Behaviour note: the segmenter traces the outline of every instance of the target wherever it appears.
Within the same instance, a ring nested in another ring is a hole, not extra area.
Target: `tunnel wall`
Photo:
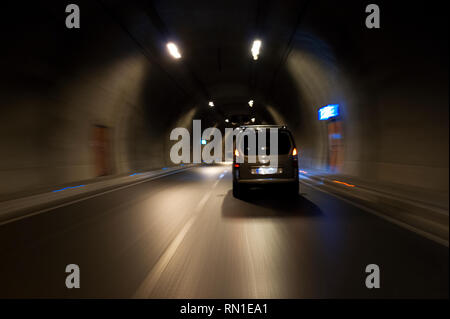
[[[448,98],[445,93],[445,87],[448,82],[445,78],[416,77],[399,68],[388,73],[383,73],[383,68],[362,80],[349,73],[340,75],[343,79],[332,81],[326,67],[320,70],[314,69],[314,59],[304,54],[298,53],[291,56],[290,65],[296,78],[301,96],[301,113],[304,118],[301,122],[301,128],[294,126],[302,152],[302,164],[306,167],[323,170],[327,170],[327,139],[326,122],[318,121],[318,107],[333,103],[340,103],[344,128],[344,165],[339,173],[360,177],[365,179],[448,191]],[[435,66],[422,65],[417,72],[441,71]],[[356,94],[349,93],[348,85],[358,89]],[[308,78],[308,74],[314,74],[318,79]],[[320,87],[313,87],[319,81]]]
[[[295,43],[286,63],[286,70],[294,84],[297,94],[295,107],[299,109],[300,119],[296,122],[287,116],[287,123],[291,122],[301,151],[301,167],[329,171],[327,121],[318,121],[318,109],[323,105],[339,103],[341,111],[340,120],[343,126],[344,160],[342,167],[336,173],[360,178],[369,182],[413,187],[427,191],[436,191],[448,198],[448,135],[448,42],[440,37],[443,20],[424,21],[420,28],[400,15],[385,18],[383,32],[373,32],[362,27],[358,31],[333,36],[341,41],[332,42],[326,33],[318,31],[313,22],[309,26],[296,34]]]
[[[83,25],[80,30],[64,28],[64,5],[54,3],[49,5],[50,9],[36,4],[35,10],[28,10],[19,18],[10,20],[14,30],[5,41],[8,45],[3,59],[4,67],[1,74],[0,139],[2,154],[0,161],[0,197],[4,199],[11,195],[95,178],[101,175],[96,167],[94,127],[105,127],[108,131],[106,155],[108,168],[106,175],[113,176],[141,170],[160,168],[171,164],[165,154],[173,115],[168,110],[182,99],[182,95],[167,76],[150,60],[120,26],[97,5],[86,2],[83,6]],[[19,25],[22,19],[28,19],[28,25],[35,23],[35,29],[23,28]],[[51,14],[57,11],[57,16]]]

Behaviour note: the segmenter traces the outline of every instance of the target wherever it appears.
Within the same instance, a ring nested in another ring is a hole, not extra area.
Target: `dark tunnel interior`
[[[440,206],[447,213],[437,235],[448,243],[449,146],[448,66],[448,14],[440,4],[423,5],[394,1],[377,1],[382,10],[380,29],[369,29],[364,26],[366,1],[257,0],[239,1],[129,0],[77,0],[81,18],[80,29],[65,28],[67,1],[49,0],[45,1],[8,1],[1,13],[0,134],[0,203],[55,189],[176,166],[170,159],[170,132],[177,127],[192,129],[192,120],[202,120],[202,128],[215,127],[221,130],[246,124],[285,124],[293,134],[299,154],[299,169],[305,173],[320,172],[337,180],[349,179],[365,185],[376,185],[387,194],[399,190]],[[341,109],[336,121],[318,121],[318,108],[337,103]],[[167,42],[176,42],[182,57],[175,60],[167,53]],[[249,50],[255,38],[261,40],[261,53],[256,61]],[[232,215],[240,214],[237,208]]]
[[[75,30],[63,28],[65,3],[60,1],[28,2],[26,10],[5,10],[8,32],[3,40],[2,95],[2,181],[1,193],[3,198],[21,191],[96,178],[90,142],[93,126],[107,127],[110,146],[108,175],[172,165],[170,159],[164,155],[170,144],[169,133],[173,127],[188,127],[193,119],[202,119],[204,127],[226,127],[225,119],[236,118],[237,125],[254,117],[257,124],[287,124],[295,133],[304,168],[329,169],[326,124],[317,121],[317,107],[332,103],[341,104],[343,144],[336,169],[341,173],[373,181],[408,185],[444,193],[448,191],[448,97],[445,89],[448,85],[448,44],[442,34],[446,21],[439,7],[399,6],[386,2],[382,32],[361,27],[364,4],[357,1],[345,3],[298,1],[281,2],[257,1],[219,3],[201,0],[193,9],[190,1],[82,1],[78,4],[83,7],[83,27]],[[176,41],[182,49],[183,59],[174,61],[165,51],[166,41]],[[249,49],[253,38],[262,38],[263,48],[259,61],[252,61]],[[420,25],[413,19],[419,12],[424,13]],[[247,104],[250,99],[255,101],[252,109]],[[215,108],[207,106],[210,100],[214,100]]]

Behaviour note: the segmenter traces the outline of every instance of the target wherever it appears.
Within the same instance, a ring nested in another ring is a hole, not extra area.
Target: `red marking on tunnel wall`
[[[109,128],[99,125],[95,125],[93,129],[93,138],[92,145],[94,156],[95,170],[97,176],[103,176],[111,174],[110,155],[110,149]]]
[[[329,169],[333,172],[337,172],[341,171],[343,165],[344,157],[344,151],[343,134],[342,121],[332,121],[327,124],[328,136],[328,161]]]

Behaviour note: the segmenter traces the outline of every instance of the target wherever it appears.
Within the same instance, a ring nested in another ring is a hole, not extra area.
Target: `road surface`
[[[120,298],[363,298],[448,297],[448,248],[440,245],[364,211],[328,194],[302,184],[299,197],[288,199],[278,193],[258,191],[244,200],[233,199],[231,188],[231,166],[217,165],[194,168],[154,180],[104,194],[0,226],[0,297]],[[378,264],[381,272],[381,289],[368,289],[365,285],[365,267],[369,264]],[[65,284],[67,264],[77,264],[80,268],[80,289],[67,289]]]

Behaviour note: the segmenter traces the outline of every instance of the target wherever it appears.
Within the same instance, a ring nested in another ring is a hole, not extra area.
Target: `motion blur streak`
[[[194,210],[194,215],[186,222],[181,230],[152,269],[152,270],[144,280],[137,291],[134,295],[135,298],[146,298],[156,293],[152,291],[162,274],[165,269],[189,230],[197,218],[199,213],[203,210],[205,205],[209,198],[213,189],[217,186],[218,182],[223,178],[224,174],[222,173],[219,178],[212,186],[211,190],[205,193],[197,205]],[[211,168],[205,170],[215,172],[218,170],[222,170],[222,168],[215,169]]]
[[[333,182],[337,183],[350,187],[355,187],[355,185],[349,184],[341,181],[333,180]]]

